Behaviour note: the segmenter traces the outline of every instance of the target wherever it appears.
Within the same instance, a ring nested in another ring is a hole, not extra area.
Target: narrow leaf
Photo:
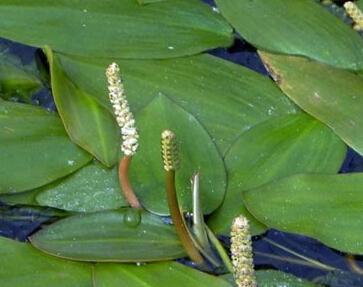
[[[174,230],[173,226],[164,224],[160,217],[144,212],[132,209],[123,209],[123,210],[73,216],[60,221],[38,232],[30,238],[32,244],[37,248],[47,253],[60,257],[79,261],[128,262],[159,261],[173,259],[185,256],[185,253]]]

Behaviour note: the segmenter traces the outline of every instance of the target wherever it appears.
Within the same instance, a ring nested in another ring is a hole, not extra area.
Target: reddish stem
[[[119,167],[119,180],[121,188],[121,189],[126,200],[130,205],[133,208],[141,208],[141,205],[134,192],[130,183],[128,176],[128,172],[129,166],[131,162],[132,157],[126,156],[125,156],[120,160]]]

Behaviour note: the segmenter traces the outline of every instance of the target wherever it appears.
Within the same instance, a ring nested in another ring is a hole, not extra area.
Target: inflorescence
[[[248,220],[244,216],[240,216],[234,219],[231,229],[231,247],[232,261],[234,272],[234,276],[238,287],[256,287],[257,285],[254,270],[252,248],[252,244]]]
[[[121,80],[119,67],[116,63],[112,63],[107,67],[106,73],[108,84],[109,95],[110,101],[113,107],[117,122],[121,130],[122,142],[121,149],[125,156],[132,156],[135,154],[138,147],[138,140],[139,136],[137,130],[135,126],[135,120],[133,115],[130,110],[128,102],[126,98],[124,89],[123,84]]]

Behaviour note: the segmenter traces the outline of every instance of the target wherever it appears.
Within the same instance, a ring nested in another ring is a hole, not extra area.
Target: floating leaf
[[[47,50],[48,59],[50,63],[52,91],[57,108],[64,125],[68,133],[73,141],[92,154],[103,163],[108,166],[114,165],[118,160],[119,131],[113,116],[110,112],[98,104],[93,97],[77,86],[64,72],[56,57],[48,48]],[[105,90],[107,89],[105,84]]]
[[[121,194],[118,176],[117,168],[109,169],[96,162],[94,162],[66,178],[42,188],[38,191],[39,195],[35,198],[39,204],[53,207],[71,211],[86,212],[91,212],[117,208],[128,205]]]
[[[308,115],[302,113],[295,115],[288,115],[273,119],[258,125],[241,136],[226,154],[225,162],[229,176],[228,189],[222,206],[209,219],[208,224],[215,232],[228,235],[233,219],[242,213],[249,218],[251,226],[251,232],[255,234],[263,232],[266,228],[248,213],[242,202],[242,191],[257,187],[273,180],[298,173],[337,173],[345,157],[346,148],[343,142],[328,128]]]
[[[190,179],[194,172],[199,171],[201,175],[200,188],[200,192],[202,207],[204,213],[210,213],[220,205],[224,198],[226,183],[226,174],[223,161],[215,145],[212,141],[207,133],[199,123],[195,117],[174,103],[164,95],[159,95],[144,109],[136,115],[136,119],[140,134],[139,142],[140,147],[137,153],[133,158],[132,167],[130,171],[131,180],[135,186],[135,191],[139,197],[143,206],[150,211],[160,214],[169,214],[168,206],[166,202],[165,181],[165,175],[164,166],[161,155],[160,137],[162,132],[167,129],[171,130],[176,134],[178,141],[179,156],[181,163],[176,175],[176,187],[180,204],[184,210],[192,211],[192,196]]]
[[[247,41],[260,49],[279,53],[305,56],[321,62],[329,64],[337,67],[358,70],[363,68],[363,39],[350,27],[324,9],[321,5],[313,1],[306,0],[302,1],[296,0],[292,1],[280,0],[256,0],[252,1],[248,0],[217,0],[218,7],[222,13],[227,19]]]
[[[185,256],[184,250],[174,230],[173,226],[164,224],[160,217],[144,212],[132,209],[122,209],[124,210],[73,216],[57,222],[42,230],[37,233],[30,238],[32,244],[39,249],[47,253],[57,256],[74,260],[84,261],[125,262],[136,262],[166,260]]]
[[[243,193],[244,201],[249,211],[259,220],[269,227],[285,231],[307,235],[317,239],[329,246],[342,251],[355,254],[363,254],[363,215],[362,211],[363,205],[363,195],[362,191],[363,179],[363,174],[359,173],[352,174],[330,175],[297,175],[283,179]]]
[[[1,259],[0,268],[0,281],[2,287],[38,287],[42,286],[63,287],[90,287],[92,280],[91,266],[90,265],[63,260],[43,254],[36,250],[29,244],[17,242],[0,236],[0,255]]]
[[[264,61],[268,66],[281,89],[294,101],[303,109],[327,125],[347,143],[351,147],[361,154],[363,154],[363,118],[361,115],[363,108],[363,78],[351,72],[333,68],[329,66],[310,61],[304,58],[271,54],[263,52],[261,54]]]
[[[223,154],[240,134],[255,125],[272,117],[295,112],[296,108],[271,80],[243,67],[209,55],[200,55],[191,57],[177,59],[144,61],[134,60],[128,60],[118,61],[124,81],[127,95],[132,110],[136,111],[145,107],[154,97],[160,93],[167,95],[177,104],[197,118],[206,129]],[[76,84],[89,94],[95,97],[98,102],[111,110],[106,89],[105,70],[110,61],[91,59],[81,60],[62,55],[57,56],[63,68]]]
[[[28,3],[21,0],[2,0],[0,4],[0,35],[5,38],[39,47],[50,46],[54,51],[83,56],[109,58],[167,58],[195,54],[205,50],[217,47],[230,45],[232,40],[232,29],[225,20],[208,6],[196,0],[186,1],[182,0],[166,1],[149,5],[141,5],[135,0],[108,0],[101,3],[97,0],[89,0],[85,2],[62,0],[55,2],[51,0],[34,0]]]
[[[230,284],[219,278],[196,270],[175,262],[164,262],[162,263],[155,263],[138,266],[129,264],[96,264],[94,272],[94,282],[97,287],[109,287],[118,286],[137,287],[141,286],[150,287],[158,287],[171,286],[180,287],[184,286],[193,287],[231,287]]]
[[[0,193],[15,193],[33,189],[53,181],[73,172],[91,160],[91,156],[76,146],[69,140],[60,120],[55,114],[40,108],[23,104],[0,101]]]

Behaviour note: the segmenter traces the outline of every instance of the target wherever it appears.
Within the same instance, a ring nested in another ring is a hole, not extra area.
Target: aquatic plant
[[[36,60],[27,64],[5,49],[0,52],[0,201],[8,204],[0,212],[4,219],[10,217],[9,209],[47,222],[29,235],[27,244],[0,237],[0,282],[2,287],[77,286],[209,286],[317,286],[279,271],[253,269],[251,236],[260,235],[272,228],[313,238],[330,247],[345,253],[354,272],[361,273],[354,256],[363,254],[363,174],[338,174],[348,149],[363,156],[363,77],[363,40],[360,32],[362,1],[335,4],[331,1],[297,0],[216,0],[214,7],[197,0],[113,0],[101,1],[0,0],[0,37],[37,48]],[[242,39],[256,50],[255,58],[261,60],[262,75],[241,65],[213,55],[226,55],[229,47],[236,47]],[[272,245],[296,255],[295,262],[326,270],[335,276],[341,276],[339,268],[296,253],[270,240]],[[34,100],[40,92],[52,95],[56,109],[46,109]],[[224,239],[232,233],[230,246]]]

